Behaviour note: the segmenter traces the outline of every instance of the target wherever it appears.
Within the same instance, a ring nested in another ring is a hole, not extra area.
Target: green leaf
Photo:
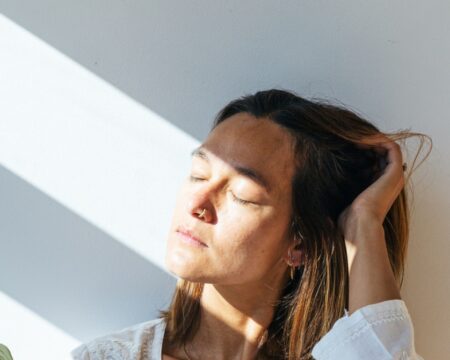
[[[11,353],[8,348],[5,345],[1,344],[0,345],[0,360],[13,360]]]

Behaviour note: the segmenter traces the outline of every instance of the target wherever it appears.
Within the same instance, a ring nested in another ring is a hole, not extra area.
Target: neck
[[[267,328],[273,319],[276,303],[281,295],[281,287],[275,288],[260,283],[233,285],[224,285],[204,284],[203,290],[200,301],[201,312],[199,329],[191,343],[186,346],[193,359],[200,359],[202,353],[214,354],[214,359],[255,359],[260,346],[264,343]],[[284,281],[270,281],[271,284],[284,283]]]

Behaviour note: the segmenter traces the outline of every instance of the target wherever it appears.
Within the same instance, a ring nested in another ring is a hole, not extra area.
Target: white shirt
[[[357,310],[349,316],[346,310],[344,316],[337,320],[330,331],[323,336],[315,345],[311,355],[317,360],[424,360],[415,352],[413,325],[404,300],[396,299],[368,305]],[[71,354],[74,360],[161,360],[164,334],[166,324],[163,319],[159,318],[137,324],[92,340],[72,350]]]

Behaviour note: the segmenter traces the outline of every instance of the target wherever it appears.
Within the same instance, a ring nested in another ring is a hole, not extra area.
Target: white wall
[[[409,259],[403,294],[414,320],[417,350],[425,359],[442,359],[450,352],[449,334],[450,312],[450,254],[449,229],[450,197],[447,190],[450,173],[447,109],[450,99],[450,3],[446,1],[380,1],[376,2],[342,1],[139,1],[43,1],[0,0],[0,89],[0,290],[9,296],[2,299],[18,310],[24,306],[59,328],[70,344],[152,317],[168,299],[175,280],[161,268],[165,237],[178,185],[188,168],[188,152],[207,135],[214,114],[228,101],[243,94],[273,87],[292,89],[305,96],[337,99],[370,119],[386,131],[406,127],[429,134],[435,143],[431,157],[417,172]],[[0,340],[23,355],[28,339],[10,335],[17,324],[1,307],[0,312]],[[59,358],[57,352],[45,359]]]

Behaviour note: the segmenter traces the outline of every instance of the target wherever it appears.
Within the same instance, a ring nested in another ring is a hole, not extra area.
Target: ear
[[[298,245],[290,245],[287,249],[285,254],[283,258],[289,266],[292,265],[296,267],[302,266],[303,265],[305,261],[304,250],[302,245],[300,244],[296,244]],[[290,252],[292,259],[290,259],[289,254],[289,249],[291,249]]]

